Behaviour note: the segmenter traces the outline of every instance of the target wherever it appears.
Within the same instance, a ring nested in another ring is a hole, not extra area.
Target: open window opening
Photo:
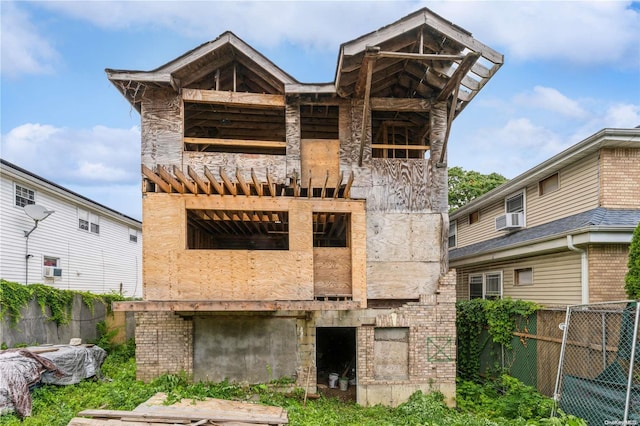
[[[187,249],[277,250],[289,250],[289,243],[288,212],[280,211],[247,211],[213,210],[187,209]]]
[[[425,126],[423,117],[419,117],[414,113],[405,113],[381,111],[373,111],[371,115],[372,135],[372,157],[377,158],[404,159],[421,159],[428,158],[430,147],[427,140],[428,131],[428,127]]]
[[[313,212],[313,247],[348,247],[350,224],[350,213],[320,212]]]
[[[317,380],[319,391],[325,392],[330,396],[338,396],[344,399],[356,399],[356,386],[357,382],[356,373],[356,327],[317,327],[316,332],[316,352]],[[339,383],[342,377],[344,383]],[[344,390],[346,384],[346,393]]]
[[[339,107],[330,105],[300,105],[300,126],[302,139],[339,139]]]
[[[286,155],[286,128],[284,108],[234,106],[212,103],[184,102],[184,143],[186,151]]]

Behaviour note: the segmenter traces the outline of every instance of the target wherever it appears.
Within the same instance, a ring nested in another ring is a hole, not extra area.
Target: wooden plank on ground
[[[166,407],[155,407],[148,412],[142,412],[115,410],[86,410],[82,411],[77,415],[96,418],[117,419],[127,418],[130,422],[133,418],[137,421],[151,421],[169,419],[182,420],[184,419],[198,421],[203,419],[207,419],[214,422],[226,422],[233,421],[254,424],[262,424],[279,425],[288,423],[288,419],[281,416],[263,415],[258,413],[242,412],[228,412],[208,410],[198,410],[194,408],[186,409],[172,410],[173,407]]]

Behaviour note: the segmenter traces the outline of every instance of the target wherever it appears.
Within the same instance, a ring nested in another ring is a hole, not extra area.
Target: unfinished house
[[[166,372],[186,371],[194,380],[260,382],[290,377],[311,391],[334,375],[350,377],[360,404],[398,405],[416,390],[439,390],[449,397],[455,396],[455,277],[446,264],[448,230],[446,148],[451,123],[502,65],[503,56],[474,39],[471,34],[425,8],[391,24],[340,46],[334,82],[319,84],[300,83],[229,31],[153,71],[107,70],[108,78],[142,116],[143,301],[117,303],[114,309],[136,312],[137,377],[146,381]]]

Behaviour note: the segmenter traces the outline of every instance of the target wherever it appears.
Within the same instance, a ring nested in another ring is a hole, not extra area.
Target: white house
[[[0,158],[0,279],[22,283],[42,283],[61,289],[88,291],[95,293],[117,292],[130,297],[142,297],[142,226],[141,222],[109,208],[34,174]],[[36,221],[34,211],[47,217]],[[26,207],[34,204],[43,208]]]

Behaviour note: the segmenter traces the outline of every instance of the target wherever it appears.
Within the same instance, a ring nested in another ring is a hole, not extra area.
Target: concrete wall
[[[16,325],[11,325],[11,318],[7,317],[0,321],[0,343],[4,343],[9,347],[25,344],[31,345],[48,344],[64,344],[69,343],[70,339],[80,337],[84,343],[98,339],[96,326],[101,321],[106,321],[109,329],[118,329],[119,333],[113,341],[122,343],[134,336],[134,322],[132,313],[115,312],[108,315],[105,305],[95,302],[93,312],[83,302],[80,295],[74,297],[71,313],[71,320],[69,324],[57,326],[55,322],[49,320],[50,312],[47,307],[45,315],[35,299],[31,300],[21,311],[22,317]]]
[[[278,378],[295,376],[297,364],[296,319],[261,316],[207,316],[194,318],[194,359],[193,364],[194,380],[205,380],[217,382],[227,379],[233,381],[245,381],[251,383],[265,383]]]

